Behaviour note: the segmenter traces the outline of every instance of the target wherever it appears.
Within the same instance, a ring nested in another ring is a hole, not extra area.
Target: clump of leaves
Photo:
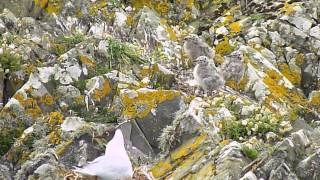
[[[107,58],[109,66],[109,69],[121,69],[121,67],[125,65],[140,64],[146,63],[146,61],[140,58],[139,50],[135,46],[125,43],[119,41],[112,38],[108,38],[107,41],[108,45],[107,52]]]
[[[259,155],[260,154],[259,151],[254,148],[250,148],[250,147],[245,145],[243,146],[242,146],[241,150],[245,156],[246,156],[252,160],[256,159]]]
[[[82,92],[86,89],[86,80],[79,80],[75,82],[74,81],[73,86],[77,88]]]
[[[250,19],[256,21],[263,20],[265,17],[265,15],[261,13],[256,13],[258,14],[254,14],[250,16]]]
[[[76,45],[77,44],[83,41],[84,41],[84,35],[80,33],[76,33],[69,36],[61,35],[56,38],[52,44],[53,44],[53,50],[56,54],[61,55],[65,53],[69,50],[75,47]]]
[[[16,138],[20,137],[24,129],[20,128],[15,128],[13,129],[3,129],[0,134],[0,156],[4,155],[11,147],[13,144]]]
[[[234,119],[224,120],[221,121],[221,125],[222,127],[220,133],[225,136],[232,139],[236,140],[245,139],[251,136],[257,136],[263,138],[264,138],[267,132],[271,132],[278,133],[280,125],[280,122],[275,122],[271,121],[273,115],[269,114],[258,114],[253,117],[247,119],[241,120]]]
[[[11,71],[15,71],[20,69],[21,67],[21,57],[10,52],[9,50],[5,49],[1,55],[0,53],[0,63],[1,67],[5,70],[7,69]]]

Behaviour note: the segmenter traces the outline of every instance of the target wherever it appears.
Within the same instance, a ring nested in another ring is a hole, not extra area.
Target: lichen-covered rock
[[[160,134],[162,129],[171,124],[174,119],[174,114],[181,109],[181,106],[183,106],[183,101],[180,92],[176,91],[168,90],[155,90],[143,88],[143,89],[134,90],[130,90],[126,89],[121,90],[120,95],[123,106],[123,114],[124,118],[129,119],[137,119],[136,122],[143,132],[151,145],[157,152],[158,148],[158,144],[157,139]]]
[[[240,7],[236,1],[160,1],[48,0],[1,0],[0,5],[0,99],[1,106],[0,117],[0,179],[84,179],[71,171],[73,166],[82,166],[104,153],[105,145],[119,127],[123,131],[125,147],[136,171],[133,178],[179,179],[316,179],[319,175],[318,159],[320,110],[319,82],[320,26],[319,21],[320,1],[240,1]],[[200,54],[211,57],[226,81],[225,86],[209,96],[194,90],[192,71],[194,64],[191,60]],[[191,39],[193,43],[186,43]]]

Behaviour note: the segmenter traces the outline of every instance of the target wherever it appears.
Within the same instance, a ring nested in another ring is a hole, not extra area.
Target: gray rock
[[[15,16],[10,10],[6,9],[4,9],[2,14],[0,14],[0,20],[1,18],[7,28],[10,29],[15,28],[17,25],[18,20]]]
[[[258,180],[258,179],[255,174],[251,171],[248,172],[241,178],[238,180]]]
[[[309,146],[311,142],[310,141],[306,135],[303,130],[300,130],[292,134],[292,138],[295,145],[296,146],[300,146],[298,147],[304,148],[308,146],[308,144]]]
[[[235,141],[234,141],[222,148],[217,158],[216,163],[216,172],[217,174],[214,178],[215,180],[220,179],[222,179],[222,177],[229,179],[239,179],[243,167],[248,164],[248,160],[246,159],[242,153],[241,148],[241,144]]]
[[[159,152],[159,145],[158,138],[160,135],[162,131],[162,129],[171,124],[174,119],[175,113],[180,110],[181,106],[182,103],[183,105],[182,97],[176,97],[172,100],[163,102],[163,103],[157,105],[156,112],[156,116],[151,113],[146,117],[144,119],[140,119],[136,120],[137,123],[144,135],[147,139],[149,143],[156,153]]]
[[[10,168],[8,168],[10,167],[6,165],[1,163],[0,166],[0,179],[7,180],[14,180],[12,179],[13,175]]]
[[[300,179],[308,180],[319,179],[320,177],[320,163],[319,165],[320,159],[320,150],[318,149],[315,153],[306,158],[299,163],[296,169],[297,174]]]
[[[320,40],[320,25],[319,25],[317,26],[316,26],[310,29],[310,36],[314,37]]]

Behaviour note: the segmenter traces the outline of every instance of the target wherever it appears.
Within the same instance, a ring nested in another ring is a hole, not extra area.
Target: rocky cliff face
[[[244,3],[230,0],[197,1],[191,0],[163,1],[135,0],[129,1],[77,0],[1,0],[0,5],[0,102],[2,106],[0,114],[0,179],[76,179],[77,174],[72,171],[73,166],[82,166],[104,153],[104,146],[113,136],[115,129],[122,129],[127,150],[135,169],[134,179],[282,179],[320,179],[320,173],[320,115],[320,4],[319,0],[297,1],[292,0],[284,1],[251,0]],[[192,72],[197,63],[196,58],[202,55],[209,57],[226,86],[214,92],[199,92]]]

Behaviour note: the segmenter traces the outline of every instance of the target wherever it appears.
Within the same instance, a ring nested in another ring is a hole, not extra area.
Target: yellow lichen
[[[56,151],[55,151],[58,157],[60,157],[64,154],[66,150],[73,142],[74,141],[70,140],[66,142],[65,142],[58,147],[57,147]]]
[[[234,47],[230,45],[229,40],[226,36],[224,39],[224,41],[222,41],[216,45],[215,49],[217,54],[219,54],[223,56],[228,54],[232,52],[234,48]]]
[[[24,72],[27,74],[29,74],[33,73],[37,70],[36,66],[33,65],[33,64],[29,64],[25,66],[27,67],[24,68]]]
[[[49,135],[49,143],[52,144],[60,144],[61,140],[61,130],[59,129],[55,131],[52,131]]]
[[[234,22],[229,25],[229,26],[231,30],[231,32],[236,33],[240,32],[241,30],[241,26],[239,21],[235,22]]]
[[[22,102],[23,102],[25,98],[24,97],[21,93],[19,93],[19,92],[15,94],[14,97],[15,99],[19,101],[20,104],[22,104]]]
[[[295,58],[295,64],[300,67],[304,62],[305,61],[305,57],[303,53],[299,53]]]
[[[224,17],[224,23],[228,23],[232,21],[233,20],[233,16],[229,15],[228,15]]]
[[[313,91],[312,96],[310,100],[311,105],[318,106],[320,106],[320,91],[316,92],[314,92]]]
[[[247,75],[245,75],[240,81],[239,83],[234,80],[228,80],[226,81],[226,85],[230,87],[235,90],[240,91],[244,91],[246,88],[247,84],[249,81],[249,79]]]
[[[128,15],[126,21],[126,23],[128,26],[132,26],[134,23],[134,19],[132,15]]]
[[[168,178],[169,179],[184,179],[185,177],[191,169],[193,164],[195,164],[199,159],[205,155],[206,154],[202,151],[198,150],[190,155],[191,156],[182,161],[179,165],[174,171]]]
[[[48,2],[48,0],[34,0],[35,4],[39,5],[41,8],[45,8],[47,6]]]
[[[186,156],[196,149],[203,143],[206,138],[206,135],[202,135],[198,137],[194,139],[193,139],[187,143],[183,145],[175,151],[171,153],[170,157],[173,161]]]
[[[179,165],[183,165],[180,167],[186,167],[182,164],[187,165],[191,163],[189,162],[193,160],[191,159],[198,159],[204,154],[200,151],[197,151],[197,150],[205,140],[206,139],[206,135],[201,135],[199,136],[194,138],[190,140],[173,152],[172,152],[170,156],[164,160],[159,161],[155,166],[151,168],[151,172],[155,178],[159,178],[165,175]],[[186,157],[190,155],[190,156],[191,157],[187,158]]]
[[[94,90],[92,98],[96,101],[100,101],[100,100],[108,95],[109,95],[110,91],[111,93],[111,88],[109,83],[106,79],[105,82],[104,81],[102,89],[96,89]]]
[[[220,54],[216,54],[216,55],[214,59],[215,64],[219,65],[223,64],[224,60],[224,57]]]
[[[51,106],[54,102],[54,100],[52,96],[47,94],[43,96],[42,96],[40,100],[40,101],[46,105]]]
[[[160,3],[156,3],[156,5],[155,9],[160,15],[164,16],[168,14],[169,6],[168,8],[168,4],[165,0],[164,2],[161,1]]]
[[[34,0],[35,4],[39,6],[41,8],[45,10],[46,12],[51,14],[52,13],[57,13],[59,12],[63,2],[60,0],[51,1],[47,0]]]
[[[145,6],[149,7],[150,9],[152,6],[152,1],[150,0],[132,0],[132,3],[131,3],[133,7],[137,10],[138,10],[144,7]]]
[[[291,70],[290,69],[288,65],[284,63],[282,64],[280,64],[279,67],[280,72],[293,84],[297,86],[299,86],[301,81],[301,76],[299,72],[295,72]]]
[[[36,107],[26,109],[26,113],[32,117],[35,118],[40,117],[41,114],[42,116],[42,111],[39,106],[34,106]]]
[[[166,30],[169,36],[169,39],[172,41],[177,41],[178,37],[177,39],[177,35],[173,28],[169,27],[168,26]]]
[[[92,66],[96,65],[96,62],[88,57],[84,55],[80,55],[79,58],[82,63],[87,65]]]
[[[192,9],[192,8],[194,4],[194,0],[187,0],[187,8]]]
[[[75,99],[75,103],[77,104],[80,104],[84,102],[84,96],[83,95],[79,95],[81,96],[77,96]]]
[[[63,123],[63,115],[59,112],[51,112],[49,115],[48,122],[49,124],[54,126],[55,125],[59,125]]]
[[[274,70],[270,70],[269,68],[266,72],[267,76],[264,77],[263,82],[267,85],[268,89],[271,93],[268,98],[266,98],[267,103],[269,104],[275,101],[283,103],[287,103],[290,106],[303,105],[301,106],[306,105],[306,100],[301,93],[296,90],[293,89],[291,90],[284,86],[285,85],[279,82],[283,79],[280,73],[279,73]]]
[[[145,117],[150,113],[153,108],[156,108],[157,104],[159,104],[165,101],[173,99],[181,94],[177,91],[163,90],[152,90],[144,92],[134,91],[137,95],[138,96],[130,98],[129,94],[128,93],[124,93],[120,94],[122,103],[124,106],[123,115],[129,119],[136,118],[136,117],[141,118],[141,119]]]
[[[202,179],[210,179],[210,177],[213,177],[215,173],[215,166],[213,162],[208,162],[210,163],[206,163],[199,171],[195,172],[195,174],[190,174],[183,179],[187,180]]]
[[[287,15],[290,15],[294,13],[295,11],[295,6],[292,4],[290,4],[286,2],[283,8],[281,8],[281,12],[284,12],[286,16]]]

